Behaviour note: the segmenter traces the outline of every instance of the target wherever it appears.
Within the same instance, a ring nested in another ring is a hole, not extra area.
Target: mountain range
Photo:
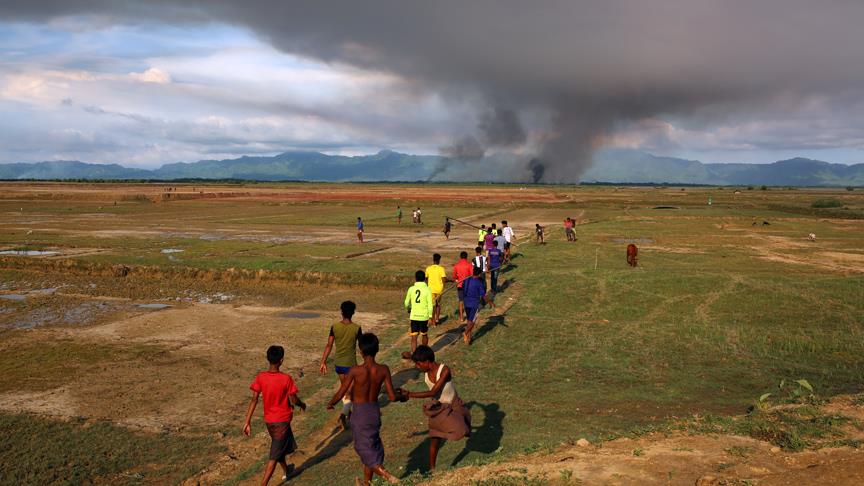
[[[329,155],[317,152],[288,152],[273,156],[246,156],[234,159],[167,164],[155,170],[127,168],[117,164],[90,164],[77,161],[58,161],[0,164],[0,180],[40,179],[138,179],[161,180],[192,179],[234,179],[263,181],[426,181],[435,172],[442,160],[440,156],[404,154],[384,149],[376,154],[359,156]],[[637,150],[607,149],[595,153],[595,163],[580,177],[583,182],[725,185],[832,186],[864,186],[864,164],[844,165],[803,158],[797,158],[766,164],[707,164],[694,160],[657,156]]]

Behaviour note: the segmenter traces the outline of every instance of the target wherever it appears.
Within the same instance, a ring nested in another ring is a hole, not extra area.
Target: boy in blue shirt
[[[494,309],[494,304],[491,298],[486,297],[486,286],[485,281],[481,276],[483,272],[479,269],[475,268],[472,277],[467,279],[463,283],[464,302],[466,317],[468,322],[463,333],[463,338],[466,344],[471,344],[472,337],[472,333],[480,306],[484,303],[490,304]]]

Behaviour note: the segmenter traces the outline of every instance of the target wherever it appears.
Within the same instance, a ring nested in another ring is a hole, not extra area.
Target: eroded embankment
[[[280,282],[301,283],[328,286],[376,288],[386,289],[401,288],[404,279],[398,276],[381,274],[362,274],[288,271],[260,269],[256,270],[232,268],[222,269],[203,269],[182,266],[162,267],[141,265],[109,264],[87,262],[71,259],[38,259],[4,258],[0,257],[0,269],[39,272],[57,275],[56,271],[66,275],[126,278],[144,278],[162,280],[185,279],[212,282]]]

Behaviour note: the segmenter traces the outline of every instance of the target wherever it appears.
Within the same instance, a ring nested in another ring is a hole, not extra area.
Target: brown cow
[[[637,256],[638,250],[635,244],[630,243],[627,247],[627,263],[632,267],[637,267]]]

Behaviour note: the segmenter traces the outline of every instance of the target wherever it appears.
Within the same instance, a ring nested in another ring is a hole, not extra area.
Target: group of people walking
[[[469,262],[467,252],[462,250],[449,278],[438,253],[433,254],[431,265],[414,273],[415,282],[406,292],[404,306],[409,314],[410,351],[402,352],[402,358],[413,362],[415,367],[422,372],[427,390],[416,391],[394,387],[389,367],[375,361],[381,343],[374,333],[364,333],[359,325],[352,321],[357,308],[353,301],[342,302],[340,309],[342,319],[331,326],[319,367],[319,373],[327,373],[327,361],[332,353],[334,370],[339,379],[339,388],[326,405],[329,410],[341,402],[339,421],[342,428],[351,430],[355,450],[363,465],[364,483],[368,485],[376,474],[393,484],[399,481],[384,466],[384,449],[380,434],[381,414],[378,398],[383,389],[391,402],[406,402],[412,399],[427,399],[422,409],[428,419],[430,443],[428,468],[434,469],[442,440],[459,440],[471,435],[471,414],[455,389],[452,369],[436,360],[435,352],[429,345],[429,327],[441,323],[441,299],[446,292],[456,288],[458,297],[460,324],[465,326],[462,333],[465,344],[471,344],[473,330],[481,307],[485,304],[494,306],[494,295],[498,290],[498,273],[508,261],[515,234],[505,220],[499,230],[494,223],[484,233],[478,232],[478,243],[473,260]],[[272,345],[267,351],[269,369],[258,374],[250,386],[253,396],[248,407],[243,429],[244,434],[251,435],[251,418],[261,396],[264,403],[264,419],[272,442],[262,484],[268,484],[278,465],[284,470],[283,481],[292,476],[293,468],[284,459],[297,448],[291,425],[294,408],[306,409],[293,378],[280,370],[284,357],[284,348]],[[362,220],[358,217],[358,236],[362,242]],[[491,294],[487,292],[486,273],[491,279]],[[356,362],[359,347],[362,363]],[[445,290],[447,282],[453,285]]]

